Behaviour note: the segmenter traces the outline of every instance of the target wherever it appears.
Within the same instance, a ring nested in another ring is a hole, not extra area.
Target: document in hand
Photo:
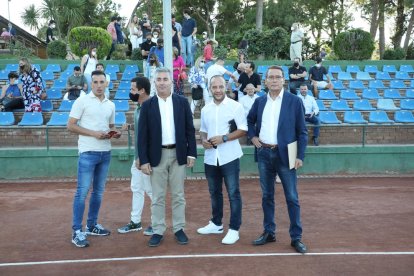
[[[289,164],[289,168],[291,169],[295,168],[295,163],[297,156],[297,141],[295,141],[293,142],[288,144],[288,152]]]

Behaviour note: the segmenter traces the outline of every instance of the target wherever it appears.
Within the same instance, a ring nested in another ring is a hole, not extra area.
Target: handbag
[[[198,85],[196,88],[192,88],[191,93],[192,91],[192,99],[195,100],[201,100],[203,97],[203,88]]]
[[[188,78],[187,74],[184,70],[180,69],[179,78],[180,80],[184,80],[188,79]]]

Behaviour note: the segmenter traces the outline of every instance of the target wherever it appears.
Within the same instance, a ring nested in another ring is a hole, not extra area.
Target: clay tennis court
[[[16,183],[0,182],[0,275],[414,275],[414,177],[368,177],[364,178],[299,178],[299,187],[304,233],[303,240],[308,247],[308,255],[297,254],[290,246],[288,231],[288,217],[281,185],[276,190],[277,242],[258,247],[252,246],[250,242],[262,232],[261,194],[258,179],[244,179],[240,182],[243,201],[243,222],[240,232],[240,240],[234,245],[221,245],[223,235],[203,236],[196,233],[197,228],[205,225],[210,217],[210,203],[206,180],[186,180],[187,216],[187,233],[191,242],[184,246],[176,243],[169,228],[160,247],[150,249],[147,245],[148,237],[143,236],[142,231],[119,235],[115,230],[129,221],[131,196],[128,180],[110,180],[105,193],[99,221],[113,232],[109,237],[89,237],[90,248],[76,248],[71,242],[72,201],[76,183],[72,181],[32,181]],[[150,216],[149,201],[147,197],[142,221],[145,228],[148,224]],[[229,205],[226,199],[224,222],[227,227]],[[171,212],[168,206],[167,213],[169,219]]]

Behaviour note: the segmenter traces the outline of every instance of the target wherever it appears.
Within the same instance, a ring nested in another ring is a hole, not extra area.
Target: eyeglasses
[[[283,79],[283,76],[269,76],[265,79],[272,80],[279,80]]]

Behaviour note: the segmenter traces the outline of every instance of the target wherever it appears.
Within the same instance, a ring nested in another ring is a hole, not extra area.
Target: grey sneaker
[[[152,236],[153,234],[153,230],[151,226],[147,227],[143,232],[143,234],[146,236]]]
[[[72,238],[72,242],[75,246],[80,247],[88,247],[89,245],[89,243],[86,238],[86,234],[80,230],[77,230],[73,233]]]
[[[131,220],[128,224],[120,228],[117,229],[118,233],[122,234],[134,231],[138,231],[142,230],[142,227],[140,221],[139,223],[135,223],[132,221]]]
[[[87,226],[86,225],[85,232],[87,235],[104,236],[110,235],[110,231],[106,229],[101,225],[100,224],[96,224],[96,225],[90,228]]]

